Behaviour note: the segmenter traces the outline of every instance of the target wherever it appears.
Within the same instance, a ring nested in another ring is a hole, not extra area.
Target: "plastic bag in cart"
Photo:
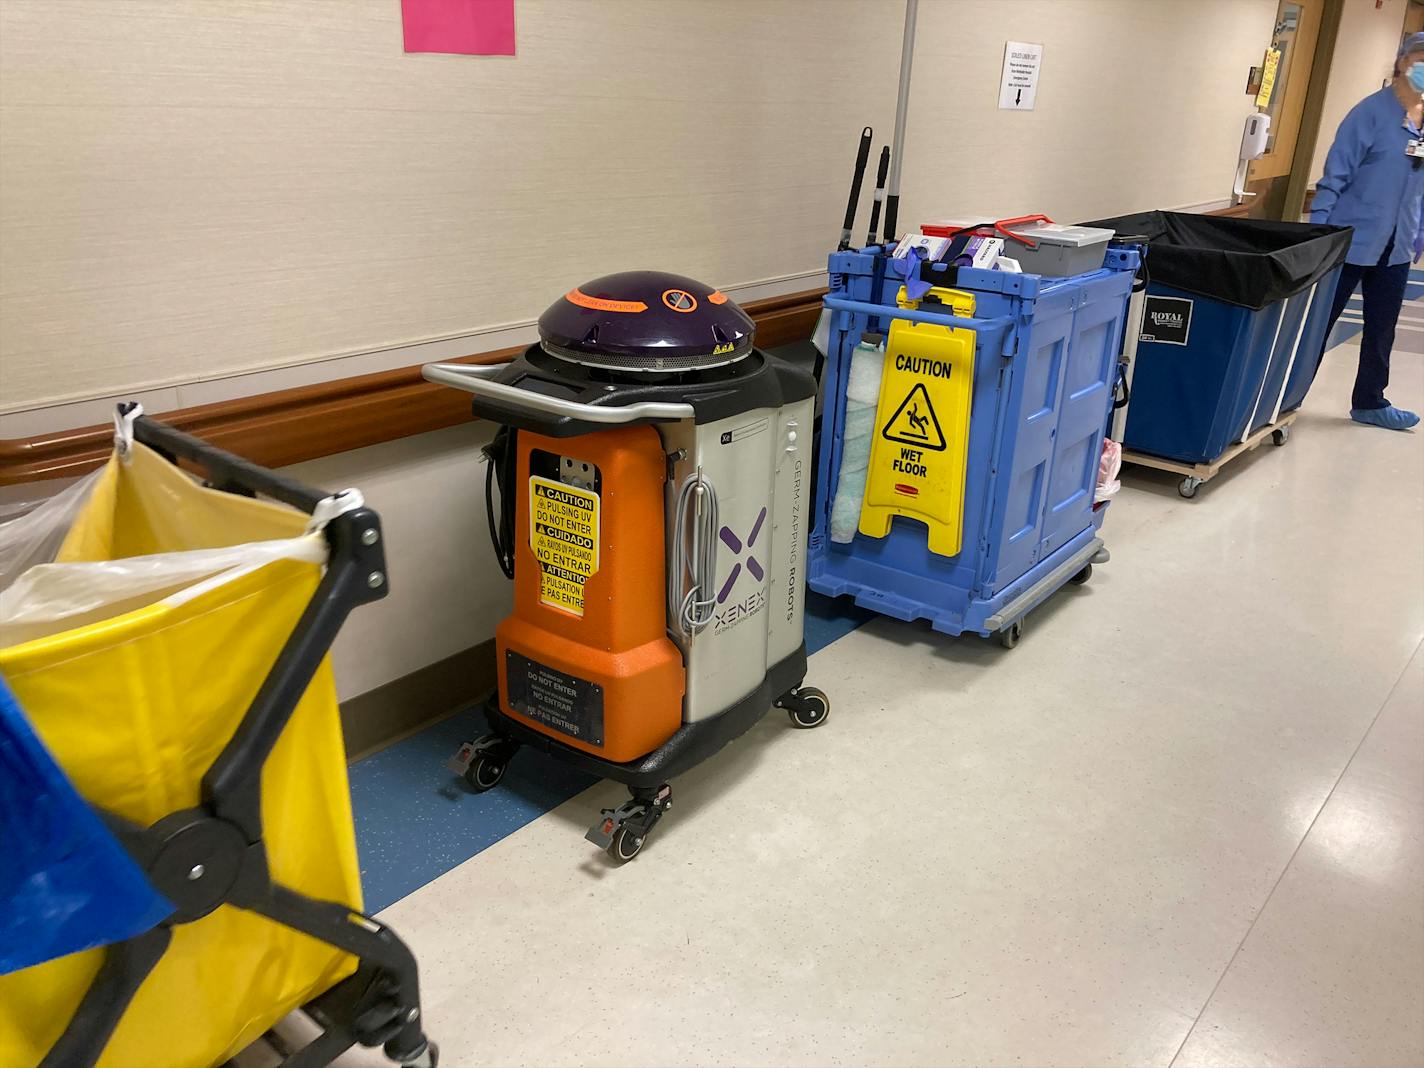
[[[1122,443],[1104,436],[1095,494],[1095,503],[1101,503],[1110,500],[1120,490],[1121,484],[1119,478],[1122,461]]]

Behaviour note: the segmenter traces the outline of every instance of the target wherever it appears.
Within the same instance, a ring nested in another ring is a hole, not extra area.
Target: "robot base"
[[[612,762],[566,744],[503,713],[495,694],[483,709],[492,732],[473,742],[465,743],[448,764],[476,793],[491,789],[500,782],[511,758],[522,744],[553,754],[583,772],[629,786],[631,799],[615,809],[605,809],[586,837],[620,863],[632,859],[641,849],[649,833],[671,806],[671,788],[666,780],[706,760],[757,723],[771,707],[785,708],[794,727],[805,729],[821,725],[830,713],[829,701],[819,689],[801,686],[807,664],[804,645],[769,669],[760,686],[721,714],[681,726],[665,743],[638,760],[624,763]]]

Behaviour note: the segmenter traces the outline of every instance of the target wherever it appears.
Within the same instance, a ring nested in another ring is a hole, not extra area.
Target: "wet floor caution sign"
[[[864,501],[859,522],[859,532],[874,537],[886,537],[895,516],[911,518],[926,526],[928,547],[938,555],[955,556],[961,548],[965,472],[974,369],[975,335],[973,330],[895,319],[888,336]],[[938,288],[929,291],[940,303],[924,308],[959,317],[973,316],[975,299],[970,294]],[[902,289],[900,307],[915,308],[919,303],[906,300]]]
[[[529,482],[530,547],[540,564],[540,601],[581,617],[584,613],[586,580],[598,571],[599,559],[600,498],[595,492],[532,475]]]

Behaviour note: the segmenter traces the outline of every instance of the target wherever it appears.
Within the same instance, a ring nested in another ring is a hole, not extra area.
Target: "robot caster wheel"
[[[631,789],[631,799],[615,809],[603,809],[599,819],[586,833],[585,838],[604,850],[615,863],[622,864],[632,860],[641,852],[651,831],[671,806],[671,787],[665,783],[655,789]]]
[[[1195,497],[1199,488],[1203,485],[1204,480],[1195,476],[1186,476],[1179,484],[1178,489],[1179,495],[1186,499],[1191,499]]]
[[[1090,562],[1072,576],[1070,580],[1073,584],[1082,585],[1089,581],[1093,572],[1093,564]]]
[[[1022,635],[1022,621],[1020,620],[998,632],[998,638],[1002,647],[1006,649],[1013,649],[1018,645]],[[1083,570],[1090,570],[1090,566]]]
[[[618,863],[625,863],[636,857],[642,848],[646,838],[635,833],[631,828],[623,827],[616,831],[606,851]]]
[[[500,783],[517,748],[516,744],[501,736],[492,734],[484,736],[473,742],[465,742],[446,765],[461,776],[473,793],[482,793],[494,788]]]
[[[473,792],[482,793],[494,788],[501,782],[508,765],[506,761],[498,760],[485,755],[476,755],[463,774],[464,780]]]
[[[1271,439],[1274,446],[1284,446],[1290,439],[1290,426],[1284,426],[1276,429],[1272,432]]]
[[[798,687],[776,701],[776,707],[786,709],[792,726],[798,729],[810,729],[820,726],[828,717],[830,710],[830,700],[824,692],[814,687]]]
[[[439,1062],[439,1048],[434,1042],[427,1042],[426,1048],[415,1060],[401,1061],[401,1068],[438,1068]]]

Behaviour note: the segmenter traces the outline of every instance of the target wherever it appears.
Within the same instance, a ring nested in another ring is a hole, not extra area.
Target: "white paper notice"
[[[1034,106],[1044,46],[1038,44],[1008,41],[1005,48],[999,103],[999,109],[1022,110],[1032,110]]]

